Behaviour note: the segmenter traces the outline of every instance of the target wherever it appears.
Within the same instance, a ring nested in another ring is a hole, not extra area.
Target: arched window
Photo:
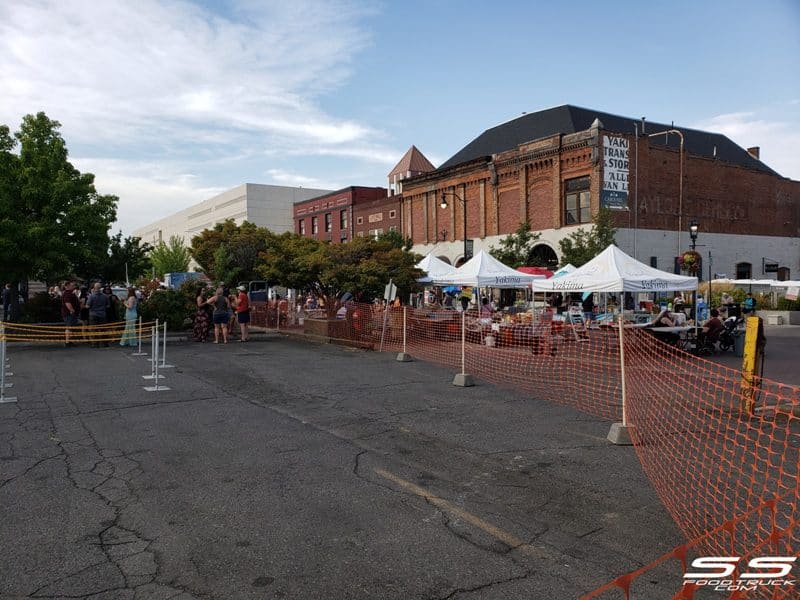
[[[752,267],[751,263],[746,262],[736,263],[736,279],[752,279]]]

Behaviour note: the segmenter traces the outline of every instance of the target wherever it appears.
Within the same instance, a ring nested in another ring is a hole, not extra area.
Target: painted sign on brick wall
[[[604,160],[603,179],[603,186],[601,194],[601,206],[611,209],[622,210],[627,209],[628,193],[629,153],[629,142],[627,138],[603,135],[603,156]]]

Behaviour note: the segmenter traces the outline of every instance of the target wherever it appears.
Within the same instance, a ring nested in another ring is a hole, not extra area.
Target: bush
[[[784,311],[796,311],[800,310],[800,299],[796,300],[790,300],[782,297],[777,300],[777,309]]]
[[[188,325],[187,321],[194,312],[194,304],[188,304],[184,295],[177,291],[171,290],[160,290],[152,293],[150,297],[140,304],[140,313],[144,321],[152,321],[158,318],[161,323],[166,322],[169,330],[182,330]]]
[[[57,323],[62,322],[59,300],[53,300],[47,292],[39,292],[30,297],[28,301],[22,306],[23,314],[23,321],[33,323]]]

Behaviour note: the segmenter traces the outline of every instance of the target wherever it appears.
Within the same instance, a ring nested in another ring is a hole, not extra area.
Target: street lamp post
[[[671,129],[651,134],[647,137],[653,137],[673,133],[679,136],[680,140],[679,161],[680,174],[679,177],[679,196],[678,215],[677,238],[677,251],[676,256],[680,256],[681,250],[680,238],[682,227],[682,208],[683,190],[684,136],[682,132],[676,129]]]
[[[443,191],[442,194],[440,207],[445,210],[448,206],[446,195],[452,195],[460,201],[463,207],[463,260],[465,263],[468,259],[467,254],[467,207],[465,199],[455,192],[453,191]]]
[[[693,219],[690,223],[689,230],[690,237],[691,241],[691,249],[694,251],[696,248],[696,242],[698,235],[699,225],[698,221]]]

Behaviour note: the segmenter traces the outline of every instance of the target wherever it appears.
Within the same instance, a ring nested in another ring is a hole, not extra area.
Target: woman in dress
[[[211,319],[209,308],[205,291],[202,287],[198,289],[198,293],[196,300],[197,311],[195,315],[193,331],[193,338],[195,342],[207,342]]]
[[[221,331],[224,343],[228,344],[228,328],[230,304],[228,299],[224,293],[222,286],[217,288],[215,295],[210,298],[207,302],[208,305],[213,307],[212,319],[214,324],[214,344],[218,344]]]
[[[125,328],[120,343],[121,346],[136,346],[138,342],[138,338],[136,330],[137,312],[138,301],[134,287],[128,287],[127,292],[128,295],[124,304],[126,309],[125,312]]]

